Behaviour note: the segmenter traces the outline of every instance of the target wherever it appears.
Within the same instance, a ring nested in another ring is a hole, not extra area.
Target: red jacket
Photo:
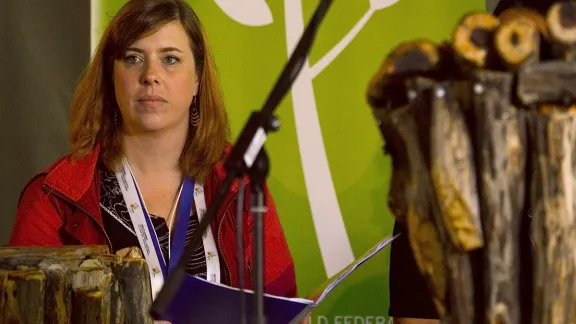
[[[31,179],[23,191],[19,200],[17,214],[9,245],[14,246],[55,246],[81,244],[86,245],[107,245],[112,249],[111,243],[104,230],[100,206],[100,177],[96,167],[100,149],[96,149],[92,154],[74,162],[67,156],[61,159]],[[264,252],[264,270],[265,292],[276,296],[293,297],[297,296],[294,265],[274,204],[268,190],[266,188],[266,201],[268,209],[264,216]],[[212,230],[216,239],[221,258],[228,273],[223,274],[233,286],[238,287],[236,236],[236,201],[239,185],[236,181],[212,224]],[[245,278],[246,289],[253,289],[253,284],[249,274],[253,272],[252,260],[253,250],[252,228],[253,218],[249,208],[249,200],[247,196],[244,203],[244,218]],[[206,203],[210,204],[213,196],[225,176],[225,170],[222,164],[218,164],[204,182]],[[246,193],[250,184],[246,181]]]

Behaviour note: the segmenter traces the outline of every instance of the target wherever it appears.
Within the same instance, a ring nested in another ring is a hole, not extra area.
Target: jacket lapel
[[[99,206],[99,190],[100,192],[99,177],[96,167],[98,161],[99,149],[98,147],[90,154],[77,160],[73,160],[69,157],[64,158],[49,171],[44,182],[51,190],[55,190],[66,200],[87,213],[98,223],[102,226],[102,219]]]

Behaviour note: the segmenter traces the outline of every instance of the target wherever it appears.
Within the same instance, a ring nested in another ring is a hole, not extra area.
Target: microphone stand
[[[255,272],[254,276],[255,286],[254,317],[257,323],[267,323],[264,313],[264,256],[263,239],[264,227],[263,216],[267,209],[265,201],[265,183],[269,170],[269,162],[266,152],[263,147],[258,154],[255,162],[249,173],[252,181],[251,191],[252,195],[251,200],[251,209],[254,219],[254,256]]]
[[[256,302],[255,310],[257,314],[258,324],[264,324],[263,293],[263,269],[262,212],[264,207],[264,188],[263,183],[268,172],[268,162],[266,154],[262,149],[268,132],[277,130],[279,126],[278,120],[273,113],[294,82],[307,58],[319,26],[326,14],[333,0],[321,0],[293,53],[290,57],[279,78],[261,110],[252,113],[231,152],[225,164],[226,176],[217,190],[199,225],[199,230],[195,232],[173,271],[167,278],[151,307],[150,314],[156,320],[162,319],[166,313],[186,276],[185,267],[192,252],[201,244],[203,235],[215,218],[217,211],[223,203],[235,179],[242,181],[244,176],[249,173],[254,182],[252,186],[257,201],[252,203],[257,234],[255,232],[256,266]],[[258,167],[252,170],[255,164]]]
[[[240,310],[241,324],[247,324],[246,311],[245,295],[244,286],[244,259],[243,236],[243,217],[244,195],[244,182],[240,180],[239,185],[237,200],[237,212],[236,216],[237,228],[237,248],[238,270],[238,282],[240,293]]]

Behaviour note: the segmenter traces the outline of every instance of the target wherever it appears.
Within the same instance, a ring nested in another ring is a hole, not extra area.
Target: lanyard
[[[167,275],[172,272],[184,252],[190,216],[192,212],[192,198],[196,209],[199,221],[201,221],[206,211],[206,205],[203,186],[189,178],[185,178],[181,189],[180,199],[178,199],[178,205],[172,245],[169,249],[169,265],[166,264],[161,251],[159,241],[140,193],[138,186],[125,156],[116,174],[122,194],[129,212],[133,226],[145,259],[148,264],[153,298],[154,300],[163,285]],[[208,281],[220,283],[220,267],[218,253],[212,232],[209,228],[203,235],[203,243],[205,255]]]

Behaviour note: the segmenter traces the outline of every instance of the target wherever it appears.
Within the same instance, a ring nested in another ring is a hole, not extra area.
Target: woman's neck
[[[123,137],[123,152],[129,163],[132,170],[140,174],[150,176],[158,175],[167,173],[180,172],[179,163],[180,157],[186,142],[186,135],[181,132],[167,131],[141,134],[132,135],[127,133]]]

